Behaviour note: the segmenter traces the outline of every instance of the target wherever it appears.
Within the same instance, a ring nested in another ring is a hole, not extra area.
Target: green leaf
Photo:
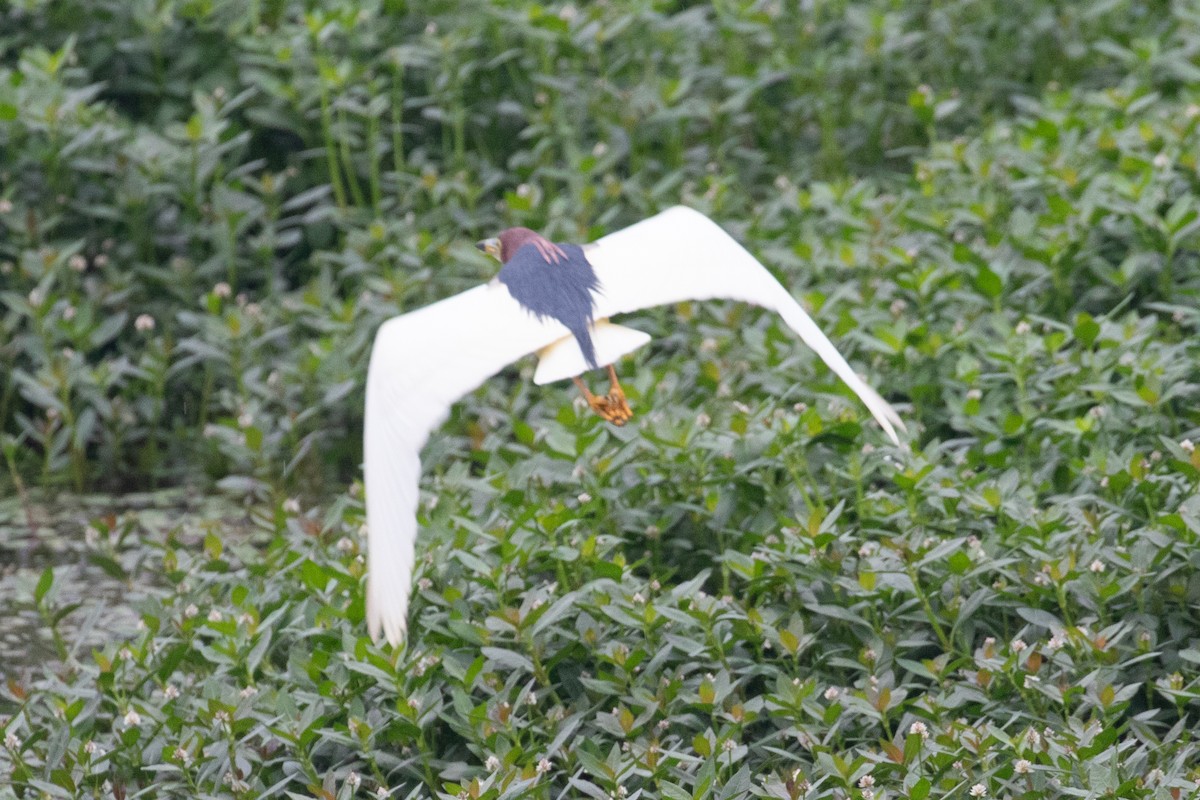
[[[1118,739],[1118,728],[1110,726],[1101,731],[1089,745],[1078,750],[1078,758],[1082,761],[1086,761],[1095,757],[1110,747]]]
[[[974,282],[975,287],[987,298],[992,299],[998,298],[1003,293],[1003,284],[999,275],[986,266],[979,266]]]
[[[1086,347],[1090,347],[1096,340],[1101,330],[1100,326],[1088,312],[1082,312],[1076,316],[1074,328],[1074,337]]]
[[[51,588],[54,580],[53,566],[47,566],[42,572],[36,585],[34,594],[35,602],[40,605],[48,592]]]

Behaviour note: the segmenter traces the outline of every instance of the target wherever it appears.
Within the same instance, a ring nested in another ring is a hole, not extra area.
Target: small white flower
[[[233,793],[242,793],[249,790],[249,785],[243,780],[239,778],[231,772],[224,774],[223,780]]]
[[[917,735],[926,740],[929,736],[929,732],[927,726],[922,721],[916,721],[911,724],[909,728],[909,735]]]
[[[11,731],[6,734],[4,742],[7,749],[14,750],[20,747],[21,742],[15,733],[11,732]]]
[[[877,659],[877,655],[876,651],[872,648],[868,648],[863,651],[863,656],[864,660],[870,663],[874,663]]]
[[[1011,644],[1012,650],[1016,652],[1020,652],[1027,648],[1027,643],[1022,640],[1018,638],[1013,640]]]
[[[180,746],[175,749],[173,754],[175,759],[186,766],[191,760],[191,755],[184,747]]]
[[[67,264],[74,271],[82,273],[87,269],[87,260],[83,255],[76,253],[69,257]]]
[[[426,591],[430,589],[433,585],[431,579],[425,577],[421,577],[417,582],[418,588],[422,591]]]
[[[337,549],[341,552],[346,553],[353,551],[356,545],[349,537],[340,537],[336,545]]]
[[[722,749],[726,752],[731,752],[735,749],[736,745],[735,741],[731,739],[726,739],[722,744]]]
[[[380,786],[375,790],[375,796],[380,800],[384,800],[390,796],[390,791],[386,787]]]
[[[485,767],[491,772],[495,772],[499,770],[501,763],[497,756],[493,755],[490,755],[485,762]]]
[[[207,621],[214,623],[220,622],[222,619],[222,615],[220,611],[216,609],[212,609],[207,616]]]
[[[701,412],[695,419],[695,423],[697,427],[704,428],[708,427],[711,423],[711,417],[706,413]]]
[[[1186,452],[1190,454],[1194,452],[1195,448],[1195,444],[1189,439],[1184,439],[1179,442],[1180,448]]]
[[[28,295],[28,301],[32,307],[40,307],[43,303],[45,299],[45,294],[40,288],[33,288]]]
[[[839,688],[831,686],[825,690],[823,696],[827,701],[831,701],[835,700],[839,697],[841,692]]]
[[[1051,650],[1057,650],[1062,648],[1065,644],[1065,637],[1060,633],[1056,633],[1047,641],[1047,648]]]
[[[1092,561],[1089,567],[1090,571],[1094,573],[1102,573],[1106,570],[1106,566],[1100,559],[1096,559]]]
[[[579,494],[577,499],[581,503],[587,503],[591,501],[592,497],[588,492],[584,492]]]
[[[644,604],[645,600],[640,592],[635,592],[631,599],[633,603],[640,605],[640,604]]]
[[[357,789],[361,783],[361,777],[357,772],[351,771],[346,778],[346,784],[352,789]]]
[[[1015,332],[1019,335],[1024,335],[1030,333],[1031,329],[1031,325],[1026,321],[1022,319],[1015,327]]]
[[[1026,759],[1018,759],[1014,764],[1014,771],[1018,774],[1027,774],[1031,772],[1032,766],[1031,762]]]
[[[436,22],[430,21],[426,26],[424,30],[425,34],[429,36],[436,35],[438,31],[438,27]]]
[[[597,158],[602,158],[608,151],[608,145],[603,142],[597,142],[592,149],[593,156]]]
[[[156,321],[151,315],[143,313],[136,318],[134,324],[135,329],[139,332],[146,332],[154,330],[156,326]]]
[[[525,182],[517,186],[516,190],[516,194],[519,198],[526,199],[532,195],[533,191],[531,186]]]
[[[536,767],[537,774],[545,774],[549,772],[552,766],[550,761],[546,758],[541,758]]]
[[[247,699],[252,697],[256,695],[259,691],[256,687],[252,686],[247,686],[240,691],[239,694],[242,699]]]
[[[67,305],[63,310],[63,319],[68,322],[73,320],[78,312],[74,305]]]
[[[244,429],[248,428],[254,423],[254,417],[249,411],[243,412],[238,416],[237,420],[238,426]]]
[[[970,797],[983,797],[987,795],[987,788],[982,784],[976,783],[978,784],[973,785],[969,791]]]
[[[297,514],[301,512],[301,507],[298,498],[286,498],[282,504],[282,509],[285,513],[292,514]]]
[[[93,740],[88,740],[83,747],[84,752],[89,755],[94,755],[99,748]]]
[[[199,611],[198,607],[194,604],[189,604],[184,611],[184,616],[187,618],[192,618],[198,615]]]
[[[137,727],[141,722],[141,717],[135,710],[131,709],[124,716],[123,720],[126,727]]]
[[[13,209],[13,205],[11,201],[6,198],[0,198],[0,214],[6,214],[10,213]]]
[[[1147,773],[1145,779],[1146,783],[1151,784],[1156,784],[1160,782],[1165,778],[1165,774],[1163,770],[1159,768],[1154,768]]]
[[[178,698],[180,695],[180,690],[174,684],[168,684],[163,688],[162,692],[164,699],[169,701]]]
[[[889,310],[893,316],[898,317],[907,309],[908,305],[906,301],[898,298],[890,303]]]
[[[965,396],[969,400],[979,400],[982,398],[982,394],[981,390],[977,388],[969,389]]]
[[[1153,162],[1154,166],[1159,169],[1165,169],[1170,166],[1171,162],[1169,155],[1165,151],[1159,153],[1154,157]]]
[[[1027,733],[1025,738],[1027,743],[1030,747],[1036,748],[1040,746],[1042,738],[1038,731],[1031,728]]]
[[[875,784],[875,780],[872,775],[866,774],[861,777],[858,782],[858,786],[865,789],[873,787]]]
[[[104,268],[109,263],[109,259],[108,255],[104,253],[100,253],[95,256],[93,260],[94,265],[98,268]]]
[[[861,453],[864,455],[870,455],[875,452],[875,446],[869,443],[867,443],[862,446]]]

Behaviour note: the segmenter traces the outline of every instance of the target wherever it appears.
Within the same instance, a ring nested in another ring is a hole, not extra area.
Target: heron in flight
[[[755,258],[714,222],[693,209],[677,206],[584,246],[554,243],[527,228],[511,228],[476,245],[503,263],[495,280],[384,322],[376,336],[368,370],[364,432],[364,462],[368,540],[367,621],[373,639],[382,633],[393,646],[405,638],[416,541],[421,449],[434,428],[447,418],[452,404],[509,364],[528,354],[537,354],[536,385],[573,378],[593,412],[619,426],[633,416],[612,364],[651,340],[647,334],[609,321],[614,316],[660,305],[692,300],[733,299],[772,309],[854,391],[893,442],[900,445],[896,429],[904,430],[903,422],[891,406],[857,374],[797,301]],[[579,376],[600,367],[607,370],[611,386],[605,395],[594,395]]]

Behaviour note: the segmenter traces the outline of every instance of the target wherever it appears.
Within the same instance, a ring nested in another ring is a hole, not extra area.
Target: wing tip
[[[396,609],[391,605],[385,605],[380,609],[380,604],[372,602],[368,598],[367,621],[368,631],[371,638],[375,643],[379,643],[381,635],[393,647],[398,647],[405,642],[407,635],[407,609],[403,609],[396,613]]]

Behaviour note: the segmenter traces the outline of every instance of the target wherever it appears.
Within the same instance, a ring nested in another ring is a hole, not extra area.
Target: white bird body
[[[384,322],[377,333],[368,371],[364,433],[364,459],[369,557],[367,612],[369,632],[376,639],[380,632],[394,645],[405,636],[416,539],[421,449],[433,429],[446,419],[452,404],[513,361],[536,352],[541,358],[534,381],[539,384],[574,377],[590,369],[575,338],[559,321],[529,313],[497,280]],[[711,220],[687,207],[676,207],[598,240],[584,251],[598,278],[592,332],[598,366],[605,366],[650,341],[648,334],[608,322],[611,316],[669,303],[717,298],[739,300],[774,310],[862,400],[891,439],[899,444],[895,428],[905,427],[897,414],[851,367],[794,298],[755,258]]]

